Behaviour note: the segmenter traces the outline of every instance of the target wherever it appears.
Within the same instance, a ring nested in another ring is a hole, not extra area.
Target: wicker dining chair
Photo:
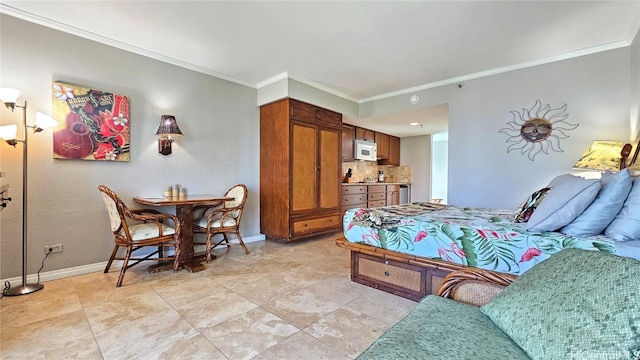
[[[194,233],[206,233],[206,261],[210,262],[212,258],[211,251],[216,247],[225,242],[227,247],[230,248],[229,238],[228,234],[234,234],[247,255],[249,251],[244,242],[239,232],[242,215],[248,192],[246,185],[242,184],[238,184],[230,188],[225,194],[225,196],[234,198],[234,200],[226,201],[223,204],[215,206],[195,206],[194,213],[193,229]],[[212,240],[215,235],[222,235],[221,239],[214,244]]]
[[[175,259],[179,257],[180,224],[176,216],[172,214],[162,213],[152,209],[129,209],[115,193],[104,185],[99,185],[98,189],[101,193],[109,215],[111,229],[114,235],[115,246],[105,268],[104,273],[108,272],[114,260],[123,260],[122,268],[115,287],[120,287],[127,269],[143,261],[174,261],[173,270],[178,270],[179,263]],[[134,252],[145,247],[157,247],[157,250],[149,254],[139,255],[142,257],[131,257]],[[165,248],[174,248],[174,256],[165,256]],[[124,257],[117,257],[118,251],[121,247],[127,249]],[[168,219],[174,223],[173,227],[163,221]]]

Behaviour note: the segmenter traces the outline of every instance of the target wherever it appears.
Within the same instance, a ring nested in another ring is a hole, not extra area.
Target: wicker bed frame
[[[366,245],[349,242],[343,236],[336,240],[336,245],[350,250],[351,262],[351,280],[381,290],[416,301],[420,300],[427,295],[436,294],[443,283],[445,276],[452,272],[471,268],[466,266],[398,252]],[[514,279],[518,276],[505,274],[505,279]]]
[[[343,235],[335,240],[337,246],[350,250],[350,264],[351,280],[365,285],[417,301],[430,294],[437,294],[439,288],[448,274],[457,271],[476,268],[460,264],[418,255],[405,253],[400,251],[386,249],[363,243],[357,243],[347,240]],[[501,273],[516,279],[516,275]]]

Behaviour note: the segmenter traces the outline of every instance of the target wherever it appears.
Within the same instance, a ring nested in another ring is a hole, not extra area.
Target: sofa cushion
[[[549,186],[551,189],[533,213],[526,225],[526,229],[532,231],[555,231],[570,223],[586,209],[596,197],[601,187],[599,179],[585,179],[580,177],[566,176],[553,179]]]
[[[481,308],[485,314],[533,359],[605,359],[637,359],[640,353],[640,261],[596,251],[576,249],[565,249],[553,255],[522,275],[493,300]]]
[[[450,299],[430,295],[425,298],[414,308],[410,314],[386,332],[357,358],[361,360],[368,359],[466,359],[483,360],[508,359],[513,360],[530,358],[517,346],[487,317],[481,313],[480,308]]]
[[[631,176],[627,168],[616,173],[605,173],[601,179],[602,188],[594,200],[581,215],[578,216],[574,221],[560,229],[560,232],[570,235],[577,236],[590,236],[597,235],[603,232],[612,221],[616,218],[629,194],[632,184]]]

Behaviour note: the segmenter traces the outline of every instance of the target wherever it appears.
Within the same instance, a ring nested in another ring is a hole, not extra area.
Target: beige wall
[[[631,70],[630,97],[631,101],[630,120],[631,132],[629,140],[636,144],[640,139],[640,30],[635,34],[635,39],[631,47]]]
[[[48,131],[29,136],[29,156],[28,273],[36,273],[44,254],[44,245],[63,243],[64,253],[49,255],[43,272],[105,262],[113,246],[106,211],[97,189],[98,184],[105,184],[115,191],[130,205],[134,206],[130,198],[140,195],[161,195],[165,186],[178,183],[188,188],[190,193],[208,193],[221,194],[235,183],[245,183],[250,191],[241,231],[246,238],[262,238],[259,232],[259,114],[256,104],[256,90],[137,55],[1,14],[0,21],[0,87],[15,87],[22,91],[21,99],[29,101],[28,117],[31,124],[36,111],[51,113],[51,81],[59,80],[130,96],[131,110],[131,161],[126,163],[67,160],[53,160],[52,155],[52,133]],[[0,280],[21,275],[21,144],[15,149],[2,142],[0,146],[0,171],[6,172],[13,200],[0,215]],[[174,143],[173,154],[166,156],[158,155],[156,132],[162,114],[174,114],[184,135]],[[20,112],[12,113],[3,108],[0,112],[0,125],[19,123]]]
[[[421,136],[401,138],[400,161],[401,165],[412,167],[412,175],[411,198],[411,202],[426,201],[430,201],[432,197],[431,194],[431,135]]]
[[[573,164],[594,140],[601,139],[628,141],[630,135],[629,114],[631,53],[628,47],[463,82],[461,89],[454,84],[416,92],[421,99],[420,106],[449,103],[448,192],[448,203],[453,205],[513,209],[532,192],[547,184],[554,176],[572,171]],[[518,151],[507,152],[507,136],[498,132],[514,119],[510,112],[532,107],[537,99],[554,108],[567,104],[568,122],[580,125],[575,130],[565,132],[569,137],[560,141],[562,152],[551,151],[540,154],[532,161]],[[415,107],[408,102],[409,94],[360,104],[360,116],[367,117],[403,111]],[[402,139],[402,155],[408,148],[406,139]],[[418,183],[419,179],[414,167],[413,184]],[[408,151],[417,152],[422,151],[417,148]]]

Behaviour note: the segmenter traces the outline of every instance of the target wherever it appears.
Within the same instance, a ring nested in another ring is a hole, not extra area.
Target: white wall
[[[401,139],[400,145],[400,163],[404,166],[410,166],[412,169],[411,202],[425,201],[429,201],[431,197],[431,136],[427,135],[425,136],[406,137]]]
[[[259,237],[259,112],[256,103],[256,90],[120,50],[4,15],[0,16],[0,87],[15,87],[22,91],[21,99],[29,101],[28,119],[32,124],[36,110],[51,113],[52,81],[59,80],[130,96],[131,110],[131,161],[124,163],[52,159],[52,131],[29,135],[29,240],[28,273],[36,273],[44,256],[44,245],[62,243],[65,252],[48,256],[43,272],[107,261],[113,245],[106,212],[96,187],[101,183],[111,187],[130,205],[135,206],[130,199],[138,195],[160,195],[166,186],[178,183],[187,187],[191,194],[202,193],[222,194],[235,183],[245,183],[250,191],[241,230],[245,238]],[[2,142],[0,146],[0,171],[6,172],[13,200],[1,214],[0,279],[19,276],[21,272],[21,144],[15,149]],[[162,114],[174,114],[184,135],[174,143],[173,154],[166,156],[158,155],[156,131]],[[0,124],[19,123],[20,112],[12,113],[2,107]]]
[[[636,144],[640,139],[640,31],[639,29],[635,36],[634,42],[632,43],[631,50],[631,85],[630,94],[631,103],[630,120],[631,132],[629,140]]]
[[[628,141],[630,131],[629,122],[630,90],[630,48],[623,48],[605,52],[482,78],[463,83],[460,89],[455,84],[418,92],[422,106],[449,103],[449,146],[448,203],[454,205],[514,209],[527,195],[545,185],[554,176],[571,171],[572,166],[593,140],[606,139]],[[556,108],[567,103],[568,122],[580,124],[577,129],[567,132],[568,138],[561,141],[562,152],[552,152],[538,155],[533,162],[519,152],[507,153],[507,137],[499,132],[512,118],[510,111],[531,107],[537,99]],[[371,116],[401,111],[409,109],[408,94],[363,104],[359,107],[361,116]]]
[[[444,204],[448,204],[448,133],[441,133],[432,135],[432,155],[431,159],[432,179],[432,198],[440,198]]]

